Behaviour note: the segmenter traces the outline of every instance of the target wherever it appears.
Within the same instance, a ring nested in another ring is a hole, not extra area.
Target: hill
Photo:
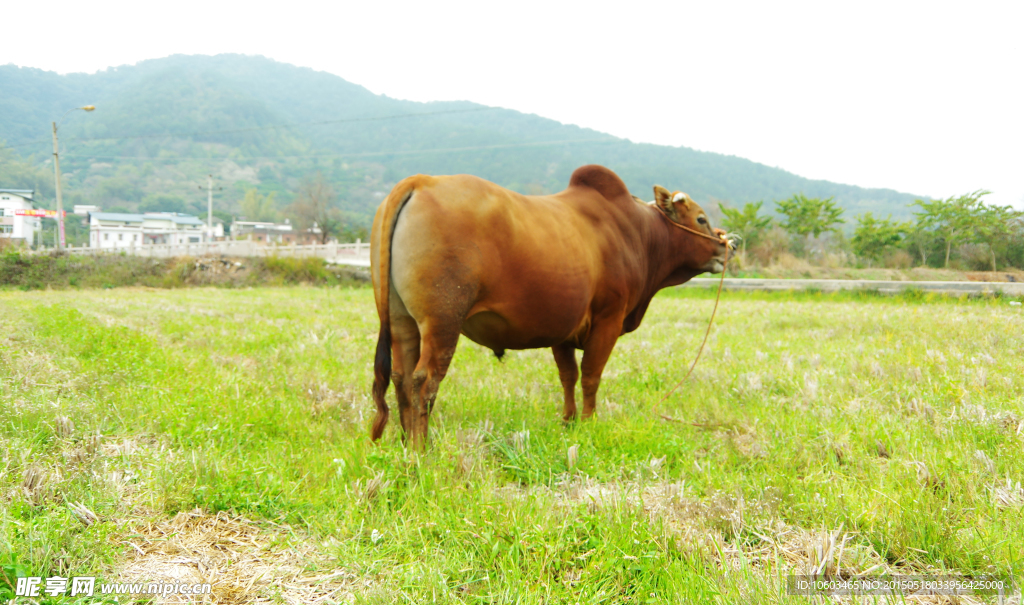
[[[224,189],[215,201],[220,210],[235,214],[246,189],[277,193],[279,207],[288,204],[301,179],[319,169],[334,186],[352,222],[365,224],[382,197],[398,179],[413,173],[472,173],[525,193],[561,191],[575,167],[589,163],[605,164],[620,174],[634,193],[647,198],[654,183],[684,190],[701,203],[716,200],[733,204],[785,198],[798,191],[815,197],[835,197],[850,215],[870,210],[879,215],[905,216],[915,196],[886,189],[868,189],[806,178],[740,158],[679,147],[638,144],[602,133],[519,112],[464,102],[417,103],[380,96],[334,75],[247,55],[174,56],[91,73],[63,75],[10,65],[0,66],[0,106],[5,108],[0,137],[10,149],[0,149],[0,176],[7,186],[37,186],[43,198],[51,196],[49,123],[70,108],[90,103],[98,107],[91,115],[73,111],[61,124],[62,160],[68,203],[94,203],[106,209],[118,206],[131,209],[146,199],[178,200],[194,212],[205,208],[205,192],[198,189],[212,173]]]

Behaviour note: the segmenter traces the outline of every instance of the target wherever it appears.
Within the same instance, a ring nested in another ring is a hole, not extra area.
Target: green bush
[[[319,258],[309,257],[281,257],[273,256],[260,259],[267,273],[275,279],[267,281],[279,281],[286,284],[309,283],[329,283],[336,276],[328,271],[326,262]]]

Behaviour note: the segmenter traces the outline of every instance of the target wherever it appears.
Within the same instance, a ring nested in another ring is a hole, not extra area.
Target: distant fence
[[[958,295],[978,295],[999,293],[1012,296],[1024,296],[1024,283],[1002,282],[991,282],[909,281],[855,280],[801,279],[725,278],[723,287],[727,290],[783,291],[788,290],[817,290],[825,292],[834,292],[840,290],[866,290],[884,293],[896,293],[908,290]],[[689,281],[683,286],[696,287],[717,287],[721,278],[697,278]]]
[[[145,244],[103,249],[96,248],[68,246],[67,252],[73,254],[93,255],[112,254],[126,254],[146,257],[165,258],[184,256],[203,256],[210,255],[236,257],[268,257],[272,256],[295,257],[318,257],[332,263],[369,267],[370,263],[369,258],[369,244],[360,242],[345,244],[336,243],[301,245],[269,245],[247,240],[228,240],[212,242],[172,244]],[[34,251],[38,253],[53,252],[52,247]]]

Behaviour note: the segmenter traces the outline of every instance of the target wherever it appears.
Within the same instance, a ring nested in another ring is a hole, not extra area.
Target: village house
[[[303,230],[296,230],[286,218],[284,224],[279,224],[268,222],[242,221],[234,221],[231,225],[231,238],[237,240],[246,240],[270,244],[290,245],[292,244],[303,245],[320,244],[321,230],[316,226]],[[332,236],[329,241],[337,241]]]
[[[270,222],[246,221],[235,220],[231,225],[231,235],[234,240],[247,240],[264,243],[283,244],[291,244],[296,242],[296,232],[288,220],[283,225]]]
[[[199,243],[206,241],[206,224],[195,216],[169,212],[154,212],[141,214],[125,213],[91,212],[89,216],[90,234],[90,247],[104,249],[127,248],[144,244],[178,244]]]
[[[13,189],[0,189],[0,238],[10,242],[30,246],[40,241],[41,218],[27,214],[33,211],[32,201],[34,194],[34,190]]]
[[[206,241],[222,241],[226,239],[225,224],[223,220],[213,216],[212,223],[212,229],[204,223],[204,227],[207,238]]]

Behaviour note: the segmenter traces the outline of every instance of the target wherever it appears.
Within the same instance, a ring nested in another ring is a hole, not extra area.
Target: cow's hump
[[[632,198],[625,184],[614,172],[607,168],[599,165],[586,165],[574,170],[569,183],[569,187],[586,187],[594,190],[601,194],[605,199],[612,201],[628,200],[632,203]]]

